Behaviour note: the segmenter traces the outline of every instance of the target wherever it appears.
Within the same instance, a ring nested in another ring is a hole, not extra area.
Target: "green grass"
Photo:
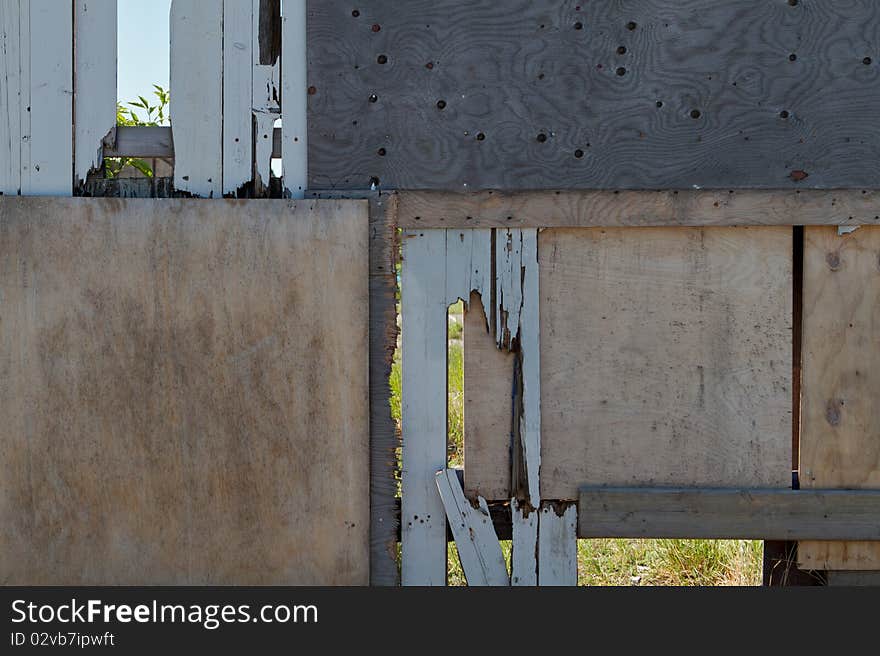
[[[761,541],[605,539],[605,540],[578,540],[579,585],[602,586],[717,586],[728,585],[751,586],[761,584],[763,549]],[[449,383],[448,402],[448,458],[450,466],[460,466],[463,462],[463,353],[461,303],[451,307],[449,326],[448,379]],[[400,349],[395,354],[390,382],[392,416],[400,423],[400,392],[401,380]],[[467,585],[454,544],[450,544],[448,560],[449,585]],[[510,541],[501,541],[502,550],[509,565],[511,545]]]

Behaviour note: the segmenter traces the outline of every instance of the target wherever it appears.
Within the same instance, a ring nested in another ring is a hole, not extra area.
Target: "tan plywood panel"
[[[880,228],[864,227],[841,237],[836,228],[805,228],[804,271],[802,414],[800,450],[800,481],[803,488],[880,488],[880,294]],[[880,570],[880,542],[801,542],[798,549],[800,567],[807,569],[850,570]]]
[[[635,486],[789,487],[791,478],[792,286],[792,230],[788,228],[593,228],[544,230],[539,236],[540,288],[542,459],[540,473],[542,499],[577,499],[580,485]],[[496,480],[510,468],[509,458],[495,458],[493,466],[472,472],[466,460],[466,480],[471,491]],[[497,390],[510,388],[508,383],[486,389],[487,399],[467,398],[470,404],[505,402]],[[476,439],[504,439],[469,423],[473,415],[466,415],[466,435]],[[491,450],[480,444],[467,447],[467,453]],[[480,362],[465,363],[466,372],[479,370]]]
[[[368,582],[368,227],[366,201],[249,201],[4,199],[0,204],[0,506],[0,579],[6,584],[364,584]]]

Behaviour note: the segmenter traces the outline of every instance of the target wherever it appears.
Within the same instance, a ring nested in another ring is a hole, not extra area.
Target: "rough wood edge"
[[[617,488],[583,487],[579,493],[578,536],[584,538],[642,538],[794,540],[880,540],[880,490],[711,489],[689,488]]]
[[[636,227],[707,226],[834,225],[880,225],[880,191],[859,189],[805,190],[668,190],[646,191],[612,190],[590,191],[512,191],[492,190],[468,193],[431,191],[399,191],[400,200],[399,221],[401,228],[530,228],[631,226]]]
[[[506,586],[510,584],[506,565],[494,527],[488,506],[484,499],[480,498],[478,508],[474,508],[465,497],[456,470],[446,469],[437,472],[435,480],[458,551],[460,562],[469,586]]]
[[[545,502],[539,512],[538,551],[538,586],[576,586],[578,581],[577,560],[577,534],[578,514],[577,505],[572,503],[564,505]]]

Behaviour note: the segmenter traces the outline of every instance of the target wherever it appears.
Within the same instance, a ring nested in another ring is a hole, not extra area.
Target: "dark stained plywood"
[[[166,584],[366,584],[369,579],[368,221],[367,201],[215,201],[72,199],[6,199],[0,202],[0,383],[0,582],[19,585]]]
[[[877,187],[880,182],[880,126],[874,118],[880,97],[880,5],[872,0],[811,0],[792,4],[784,0],[713,0],[585,2],[581,0],[412,0],[406,2],[313,0],[308,3],[309,133],[309,186],[314,189],[368,187],[374,178],[385,188],[468,190],[487,188],[520,189],[575,188],[794,188]]]

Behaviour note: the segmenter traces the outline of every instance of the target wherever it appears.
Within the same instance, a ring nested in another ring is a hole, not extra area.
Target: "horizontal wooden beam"
[[[174,159],[174,147],[171,128],[166,126],[117,126],[115,143],[105,143],[103,151],[105,157],[155,158]],[[273,131],[273,141],[272,158],[281,158],[281,129],[276,127]]]
[[[578,521],[578,536],[585,538],[670,538],[804,540],[880,540],[880,490],[702,489],[628,488],[607,488],[585,487],[580,490]]]
[[[484,191],[467,193],[435,191],[400,191],[399,224],[401,228],[502,228],[714,226],[829,225],[880,225],[880,191],[860,190],[751,190],[573,191]]]

